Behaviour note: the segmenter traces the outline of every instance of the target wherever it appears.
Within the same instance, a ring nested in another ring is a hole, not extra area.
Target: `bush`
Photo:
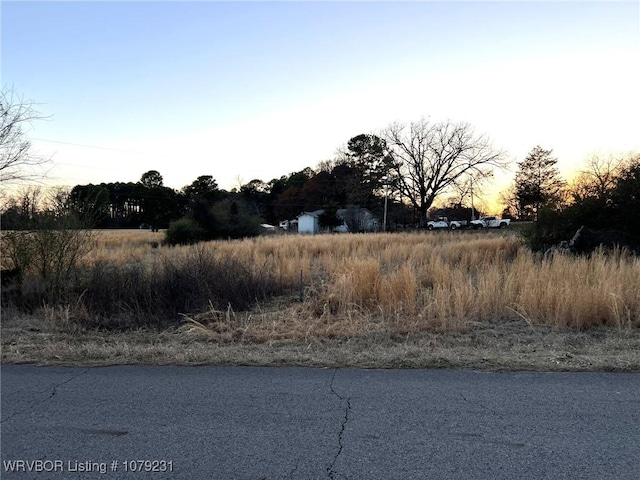
[[[217,202],[211,209],[210,214],[216,219],[209,231],[210,236],[209,239],[227,239],[225,238],[237,239],[251,237],[259,235],[261,219],[257,216],[249,214],[246,210],[246,206],[242,202],[230,201]]]
[[[244,310],[273,295],[280,294],[287,288],[271,271],[230,258],[217,258],[215,253],[204,249],[195,249],[185,258],[172,261],[165,258],[152,265],[134,264],[121,267],[112,267],[104,264],[95,266],[88,272],[82,290],[78,290],[78,307],[88,313],[89,325],[111,328],[135,328],[143,326],[164,326],[177,323],[181,320],[180,315],[198,313],[211,309],[225,310],[230,306],[235,310]]]
[[[577,228],[563,212],[548,208],[542,208],[538,213],[538,219],[521,232],[528,246],[534,251],[545,251],[555,245],[558,245],[561,241],[571,239]]]
[[[20,282],[23,276],[29,275],[38,279],[39,289],[43,291],[47,298],[54,298],[64,296],[71,288],[71,284],[78,274],[78,266],[83,257],[89,253],[93,247],[94,232],[88,228],[83,228],[87,225],[80,219],[70,214],[61,217],[43,216],[39,218],[34,230],[2,232],[2,247],[3,263],[12,263],[11,267],[20,273]]]
[[[235,202],[221,201],[211,205],[201,201],[196,201],[192,206],[192,211],[189,217],[171,223],[167,231],[166,242],[171,245],[178,245],[193,244],[200,241],[220,239],[236,239],[256,236],[260,234],[260,217],[249,214]]]
[[[165,240],[170,245],[184,245],[196,243],[205,239],[206,239],[206,230],[198,225],[195,221],[187,218],[184,218],[176,221],[171,222],[166,232]]]

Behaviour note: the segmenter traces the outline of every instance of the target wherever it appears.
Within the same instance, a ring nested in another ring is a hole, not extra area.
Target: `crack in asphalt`
[[[4,423],[9,420],[19,415],[44,403],[49,401],[56,395],[59,388],[91,370],[90,368],[86,368],[78,373],[63,381],[54,385],[49,396],[42,400],[35,403],[30,404],[24,408],[17,411],[5,418],[0,421],[0,423]]]
[[[330,385],[330,389],[333,395],[335,395],[342,402],[346,402],[345,413],[338,436],[338,450],[330,466],[327,467],[327,478],[334,479],[339,477],[348,478],[333,469],[344,447],[344,434],[347,423],[349,419],[349,413],[351,409],[351,404],[350,397],[343,397],[334,389],[333,385],[337,372],[336,368],[332,377]]]

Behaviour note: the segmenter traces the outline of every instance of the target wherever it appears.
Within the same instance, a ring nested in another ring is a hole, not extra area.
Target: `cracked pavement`
[[[148,473],[154,478],[205,479],[461,479],[565,478],[640,479],[640,374],[578,373],[485,373],[466,371],[386,370],[225,367],[178,367],[126,366],[95,368],[71,368],[6,365],[1,367],[1,478],[146,478],[121,471],[124,460],[163,460],[173,462],[173,472]],[[9,460],[34,460],[96,462],[120,462],[118,471],[82,473],[58,472],[39,473],[6,471]]]
[[[341,424],[340,430],[338,434],[338,448],[335,456],[331,464],[327,469],[327,476],[332,479],[343,477],[340,473],[335,470],[335,466],[341,454],[344,447],[344,434],[347,423],[349,419],[349,413],[351,409],[351,404],[350,397],[343,397],[337,392],[335,390],[333,385],[337,374],[337,370],[335,370],[331,380],[330,391],[344,403],[344,418]]]
[[[39,405],[50,400],[56,395],[58,388],[73,380],[77,377],[88,372],[88,368],[78,370],[70,373],[69,377],[51,385],[51,387],[40,392],[36,392],[30,391],[27,396],[24,389],[34,385],[30,385],[25,382],[21,388],[14,392],[0,392],[0,394],[10,396],[12,393],[16,395],[23,394],[21,395],[25,400],[18,409],[9,414],[7,417],[2,416],[0,420],[0,424],[10,420],[10,419],[27,411],[35,408]]]

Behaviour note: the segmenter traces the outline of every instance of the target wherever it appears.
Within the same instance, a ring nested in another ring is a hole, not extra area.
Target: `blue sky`
[[[137,181],[146,170],[159,169],[169,187],[180,188],[200,175],[211,174],[224,189],[258,178],[266,181],[333,157],[336,150],[357,134],[379,130],[392,122],[420,119],[467,121],[518,162],[537,144],[553,149],[566,176],[589,154],[640,150],[639,121],[640,97],[640,4],[636,2],[301,2],[1,2],[2,44],[1,48],[2,84],[39,103],[39,109],[52,117],[33,126],[34,145],[41,154],[53,156],[55,166],[49,174],[49,184],[68,185],[106,181]],[[499,190],[514,173],[498,175],[494,190]]]

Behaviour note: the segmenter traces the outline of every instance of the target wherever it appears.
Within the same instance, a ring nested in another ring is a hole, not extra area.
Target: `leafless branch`
[[[472,127],[466,123],[454,123],[450,121],[433,124],[424,119],[408,124],[393,123],[380,134],[386,141],[396,161],[396,167],[402,193],[420,213],[423,221],[429,208],[437,196],[458,188],[469,178],[485,179],[489,175],[494,167],[503,168],[507,166],[504,152],[493,148],[488,138],[484,135],[477,135]]]
[[[11,183],[41,178],[43,174],[42,167],[51,160],[32,152],[32,145],[26,134],[26,129],[35,121],[48,118],[35,109],[34,101],[21,99],[12,89],[3,88],[0,94],[0,182],[4,185]]]

